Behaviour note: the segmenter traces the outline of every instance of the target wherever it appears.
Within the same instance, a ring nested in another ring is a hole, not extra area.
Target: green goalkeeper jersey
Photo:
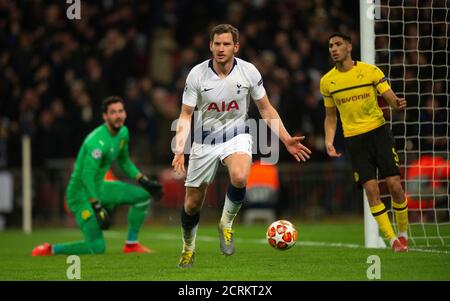
[[[118,133],[114,136],[110,133],[105,123],[95,129],[85,138],[77,156],[73,172],[71,176],[68,189],[72,191],[82,192],[89,199],[98,199],[99,190],[103,185],[105,174],[110,168],[113,161],[116,160],[118,165],[129,178],[135,179],[139,171],[135,165],[131,161],[129,157],[128,145],[129,139],[129,132],[127,126],[122,126]]]

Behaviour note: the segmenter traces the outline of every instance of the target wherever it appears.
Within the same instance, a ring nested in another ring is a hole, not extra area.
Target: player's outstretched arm
[[[184,160],[185,162],[184,154],[175,154],[174,158],[172,162],[172,166],[173,168],[175,173],[179,174],[183,174],[187,171],[185,171]]]
[[[390,89],[388,90],[382,94],[383,97],[389,105],[393,108],[397,110],[402,110],[406,108],[407,103],[405,98],[400,98],[394,93],[392,89]]]
[[[192,114],[193,114],[195,108],[184,104],[183,103],[180,115],[177,122],[175,142],[175,145],[173,146],[174,158],[172,162],[172,166],[176,174],[181,174],[185,173],[184,160],[184,151],[185,145],[187,140],[191,125]]]
[[[305,146],[301,143],[305,138],[304,136],[298,137],[292,137],[287,131],[278,113],[271,104],[266,94],[264,97],[256,101],[257,106],[261,116],[271,129],[278,135],[280,139],[284,144],[289,153],[299,162],[301,161],[305,162],[306,160],[310,158],[311,151]]]
[[[291,155],[295,157],[295,159],[299,162],[301,161],[306,162],[306,160],[310,158],[309,154],[311,154],[311,151],[305,146],[301,143],[305,138],[305,136],[296,136],[292,137],[289,137],[285,143],[284,143],[286,148]]]
[[[336,107],[326,107],[326,114],[324,122],[325,136],[325,147],[326,145],[327,154],[331,157],[340,157],[341,155],[342,154],[337,152],[334,146],[334,139],[336,131],[337,120]]]

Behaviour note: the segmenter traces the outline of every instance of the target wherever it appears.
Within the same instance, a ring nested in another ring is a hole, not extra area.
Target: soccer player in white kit
[[[289,152],[298,162],[307,160],[311,151],[300,143],[305,137],[291,137],[285,128],[277,112],[270,103],[265,91],[261,75],[254,65],[235,57],[239,49],[238,37],[239,31],[230,24],[220,24],[213,28],[210,35],[210,48],[213,58],[196,65],[188,75],[182,101],[182,107],[177,126],[175,154],[172,164],[175,172],[180,174],[185,172],[184,161],[184,149],[190,128],[193,113],[196,106],[200,114],[200,127],[195,129],[194,140],[191,151],[185,185],[186,189],[184,205],[181,211],[181,219],[183,239],[183,250],[178,266],[184,268],[193,266],[195,254],[195,241],[201,209],[205,198],[208,185],[213,181],[219,162],[227,167],[230,180],[218,229],[221,252],[226,255],[232,255],[234,251],[232,224],[245,198],[246,184],[252,161],[252,138],[246,125],[247,114],[250,98],[254,100],[263,119],[275,130]]]

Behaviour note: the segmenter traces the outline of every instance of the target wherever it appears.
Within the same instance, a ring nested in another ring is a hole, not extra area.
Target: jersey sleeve
[[[86,152],[83,158],[83,167],[81,177],[89,199],[98,199],[98,193],[95,178],[97,171],[99,170],[104,152],[100,144],[94,142],[86,143]]]
[[[374,69],[372,75],[372,81],[376,88],[379,93],[382,94],[391,88],[388,82],[387,77],[385,77],[384,73],[376,66],[374,66]]]
[[[322,76],[322,78],[320,81],[320,91],[324,98],[324,106],[327,107],[335,107],[335,104],[331,95],[329,91],[329,88],[327,83],[325,79]]]
[[[117,158],[117,163],[120,168],[125,174],[128,178],[133,179],[135,179],[139,171],[137,167],[135,165],[131,160],[129,156],[129,150],[128,146],[129,142],[129,133],[127,128],[124,137],[120,145],[120,150],[119,154]]]
[[[182,98],[182,103],[191,107],[195,107],[197,104],[198,100],[200,97],[200,89],[197,82],[196,69],[192,69],[194,70],[191,70],[187,77],[185,86]]]
[[[258,100],[264,97],[266,93],[265,89],[263,85],[263,79],[260,73],[257,69],[253,64],[249,64],[249,69],[250,69],[248,74],[250,82],[250,94],[253,100]]]

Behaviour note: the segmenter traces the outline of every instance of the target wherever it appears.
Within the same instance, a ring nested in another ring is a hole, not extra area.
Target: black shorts
[[[399,164],[399,158],[396,151],[395,144],[392,134],[387,124],[386,124],[366,133],[346,138],[345,139],[345,145],[349,154],[354,174],[354,178],[355,182],[361,185],[372,179],[377,179],[377,168],[382,178],[396,175],[400,175]]]

